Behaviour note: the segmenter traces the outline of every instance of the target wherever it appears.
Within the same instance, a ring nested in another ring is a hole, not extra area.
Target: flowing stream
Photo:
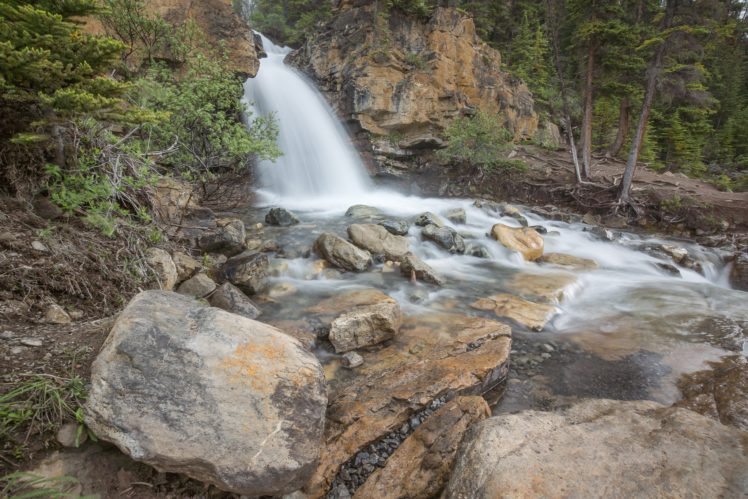
[[[722,253],[688,242],[667,240],[618,231],[611,242],[580,221],[569,223],[545,219],[530,208],[518,207],[531,226],[546,228],[545,250],[595,260],[597,268],[579,271],[526,261],[486,235],[495,222],[519,227],[517,220],[475,205],[471,199],[439,199],[408,196],[373,187],[346,133],[325,100],[306,78],[282,62],[289,51],[262,38],[269,57],[262,59],[258,76],[246,83],[246,98],[259,114],[274,113],[280,122],[282,159],[259,164],[261,205],[245,214],[246,223],[262,222],[269,206],[292,208],[303,222],[298,226],[265,228],[262,238],[275,240],[281,249],[275,261],[269,302],[263,304],[263,321],[304,321],[304,307],[343,291],[374,286],[398,300],[405,314],[455,313],[493,315],[470,307],[475,300],[503,292],[526,296],[540,293],[537,288],[558,286],[563,292],[552,301],[558,313],[542,332],[533,332],[515,323],[510,387],[497,412],[541,406],[548,397],[599,397],[623,399],[649,399],[671,404],[681,396],[676,384],[681,374],[707,368],[707,363],[729,354],[747,355],[748,294],[730,288]],[[420,227],[411,226],[408,236],[412,250],[442,276],[447,284],[440,288],[419,283],[415,286],[381,261],[367,273],[320,271],[309,249],[320,233],[333,232],[345,238],[347,225],[396,219],[410,221],[426,210],[435,213],[465,238],[468,248],[482,248],[483,257],[452,254],[420,237]],[[660,249],[665,244],[688,250],[689,259],[701,266],[701,272],[675,262]],[[361,203],[377,209],[363,221],[344,216],[347,207]],[[338,356],[322,348],[317,351],[332,376],[337,366]],[[465,223],[452,223],[442,216],[453,208],[463,208],[467,214]]]

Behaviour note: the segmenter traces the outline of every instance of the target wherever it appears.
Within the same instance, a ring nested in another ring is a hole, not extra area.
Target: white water
[[[256,77],[245,84],[245,99],[251,106],[254,113],[261,115],[275,114],[280,129],[278,144],[284,155],[274,162],[264,161],[258,165],[261,187],[260,194],[265,202],[282,204],[286,206],[304,206],[311,202],[339,201],[343,199],[355,200],[360,198],[370,187],[365,169],[348,136],[324,98],[304,76],[284,63],[284,59],[291,49],[277,46],[260,34],[267,56],[260,61],[260,68]]]

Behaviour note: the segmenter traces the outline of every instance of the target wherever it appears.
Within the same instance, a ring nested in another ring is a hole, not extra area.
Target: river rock
[[[468,255],[479,258],[490,259],[491,255],[489,251],[485,246],[473,244],[467,244],[465,253]]]
[[[440,228],[445,226],[444,222],[436,214],[429,212],[424,212],[416,217],[415,222],[414,222],[416,226],[424,227],[430,225],[434,225]]]
[[[172,258],[176,268],[177,274],[177,281],[182,282],[188,279],[197,273],[202,267],[200,262],[183,252],[174,252]]]
[[[540,262],[562,267],[565,267],[578,270],[590,270],[598,268],[597,262],[591,259],[583,258],[561,253],[545,253],[539,260]]]
[[[742,356],[729,356],[718,362],[710,363],[711,369],[683,375],[679,381],[678,386],[683,396],[683,400],[679,401],[676,405],[690,409],[718,420],[724,424],[733,426],[748,432],[748,360]]]
[[[426,225],[421,232],[422,237],[435,243],[450,252],[461,254],[465,252],[465,243],[462,237],[453,229],[449,227],[438,227],[434,225]]]
[[[204,273],[200,273],[184,282],[178,287],[177,292],[183,295],[190,296],[194,298],[202,298],[207,296],[217,288],[216,283]]]
[[[565,294],[578,282],[578,276],[569,272],[560,272],[539,274],[524,272],[515,273],[512,277],[506,284],[508,290],[522,297],[530,300],[556,304],[561,302],[564,298]]]
[[[355,493],[354,499],[376,498],[380,499],[419,498],[423,499],[437,497],[447,483],[460,442],[470,426],[490,416],[490,408],[484,399],[478,396],[456,397],[440,408],[415,430],[388,459],[384,467],[375,471]]]
[[[443,497],[447,499],[511,497],[711,497],[745,497],[748,491],[748,433],[731,428],[688,410],[665,407],[650,401],[629,402],[606,400],[588,400],[560,412],[527,411],[490,418],[472,427],[461,446],[452,476]]]
[[[545,326],[558,311],[554,306],[547,304],[531,302],[510,294],[502,293],[485,298],[480,299],[472,303],[471,307],[478,310],[491,311],[499,317],[504,317],[512,320],[534,331],[542,331]]]
[[[411,225],[407,222],[402,220],[385,220],[387,221],[380,222],[379,225],[383,226],[387,231],[394,235],[400,236],[404,236],[408,234]]]
[[[265,254],[245,252],[229,259],[222,265],[220,273],[224,280],[228,281],[250,295],[259,293],[266,287],[269,262],[268,258]]]
[[[252,319],[256,319],[261,313],[254,303],[238,288],[230,283],[226,282],[217,288],[213,294],[209,297],[209,303],[213,306],[238,315]]]
[[[356,352],[349,352],[344,354],[341,361],[343,366],[347,368],[352,369],[356,368],[362,365],[364,361],[362,356]]]
[[[301,222],[296,215],[287,209],[280,207],[276,207],[270,209],[265,218],[265,222],[269,225],[285,227],[298,224]]]
[[[375,303],[357,306],[334,319],[331,324],[329,339],[338,354],[381,343],[395,336],[400,329],[402,318],[400,307],[394,299],[385,295]]]
[[[467,216],[465,208],[455,208],[449,210],[445,213],[445,217],[452,222],[456,224],[465,224],[467,220]]]
[[[491,233],[492,237],[509,249],[520,253],[526,261],[534,261],[542,257],[544,248],[544,242],[542,237],[535,230],[528,228],[514,228],[501,224],[497,224],[492,227]]]
[[[161,289],[169,291],[173,289],[178,280],[178,273],[174,262],[170,254],[161,248],[151,247],[145,253],[145,260],[147,264],[157,276]]]
[[[443,280],[433,269],[417,256],[412,253],[408,253],[402,258],[400,269],[402,275],[408,278],[415,278],[422,281],[439,286],[443,285]]]
[[[334,266],[349,271],[362,272],[368,269],[372,262],[371,254],[367,251],[360,249],[354,245],[334,234],[328,233],[324,233],[318,237],[315,243],[314,248],[317,253]]]
[[[345,214],[345,216],[358,219],[363,218],[375,218],[381,216],[381,212],[378,208],[370,206],[364,205],[356,205],[349,207]]]
[[[316,358],[295,339],[270,326],[211,307],[203,306],[194,300],[174,293],[149,291],[136,296],[118,318],[92,368],[91,387],[84,411],[86,424],[99,438],[113,443],[133,459],[144,462],[163,472],[182,473],[230,492],[252,496],[275,496],[296,491],[307,481],[317,462],[327,400],[322,368]]]
[[[246,231],[243,221],[236,219],[222,219],[216,221],[217,225],[215,229],[209,230],[200,235],[197,242],[200,249],[207,252],[218,252],[230,257],[241,253],[245,248]]]
[[[733,287],[744,291],[748,291],[748,253],[742,252],[736,256],[732,264],[732,269],[730,275],[731,283]]]
[[[501,210],[501,214],[508,217],[512,218],[519,222],[523,227],[528,227],[529,224],[527,220],[521,213],[518,208],[511,205],[503,205]]]
[[[380,225],[370,224],[353,224],[348,227],[347,231],[350,239],[357,246],[368,251],[373,255],[384,255],[386,259],[394,261],[400,261],[405,254],[409,252],[410,247],[408,239],[404,237],[391,234],[386,228]]]
[[[393,431],[399,429],[412,417],[429,406],[435,400],[450,394],[481,394],[489,390],[500,388],[506,381],[509,353],[511,349],[511,329],[504,324],[478,317],[440,314],[406,318],[399,332],[386,347],[374,350],[359,352],[364,359],[364,364],[355,370],[344,370],[339,379],[335,373],[328,377],[328,395],[330,399],[325,430],[325,443],[318,469],[305,489],[314,498],[325,494],[341,465],[366,446]]]

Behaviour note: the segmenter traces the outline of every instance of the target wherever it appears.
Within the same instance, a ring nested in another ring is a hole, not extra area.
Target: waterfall
[[[245,99],[254,115],[272,114],[277,118],[279,130],[278,144],[284,155],[275,161],[261,161],[258,166],[260,185],[259,193],[265,202],[279,203],[298,206],[308,203],[318,203],[333,199],[357,199],[367,191],[369,180],[365,169],[346,132],[323,97],[309,81],[298,71],[284,64],[284,59],[291,49],[277,46],[260,34],[267,56],[261,60],[258,75],[245,83]]]

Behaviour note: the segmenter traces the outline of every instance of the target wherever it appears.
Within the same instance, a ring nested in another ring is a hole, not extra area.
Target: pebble
[[[46,245],[45,246],[42,242],[34,240],[31,244],[32,248],[37,251],[42,252],[49,252],[49,250]]]
[[[342,356],[342,364],[344,367],[352,369],[361,366],[364,362],[363,357],[359,354],[355,352],[349,352]]]
[[[555,351],[555,349],[552,344],[547,343],[542,345],[543,350],[548,353],[551,353]]]

